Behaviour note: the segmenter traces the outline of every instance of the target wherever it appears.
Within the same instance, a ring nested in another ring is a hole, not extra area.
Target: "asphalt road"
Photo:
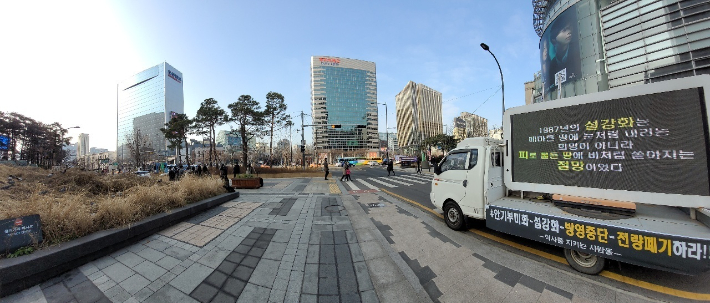
[[[622,277],[615,279],[599,276],[593,277],[577,272],[565,264],[527,252],[517,247],[503,244],[488,237],[472,232],[466,232],[469,236],[479,238],[486,243],[506,250],[515,252],[523,257],[557,267],[566,267],[569,273],[574,275],[585,276],[606,284],[644,294],[649,297],[661,300],[668,300],[668,295],[661,295],[656,292],[634,286],[645,282],[654,284],[653,289],[662,292],[671,292],[678,290],[693,293],[710,294],[710,272],[695,276],[688,276],[612,261],[607,264],[606,271]],[[370,190],[374,186],[385,190],[405,198],[431,210],[436,210],[429,198],[431,183],[425,181],[433,179],[433,174],[414,175],[414,169],[407,169],[395,168],[396,177],[388,177],[385,167],[358,166],[351,169],[351,176],[354,186],[361,190]],[[559,257],[564,258],[563,249],[538,242],[517,237],[495,231],[485,227],[485,222],[477,220],[472,220],[468,223],[470,228],[497,238],[505,240]],[[333,178],[340,178],[342,174],[342,169],[337,167],[332,170]],[[366,187],[358,179],[364,180],[372,186]],[[385,186],[387,184],[395,185],[396,187]],[[349,184],[345,188],[352,189]],[[627,280],[624,283],[618,280]],[[406,185],[401,182],[411,184]],[[442,219],[441,224],[445,224]]]

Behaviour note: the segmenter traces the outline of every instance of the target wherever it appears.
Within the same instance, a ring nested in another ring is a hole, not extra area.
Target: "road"
[[[602,274],[593,278],[599,282],[635,292],[653,298],[665,301],[672,297],[672,293],[682,293],[691,298],[708,298],[710,291],[710,273],[706,273],[696,276],[688,276],[661,271],[614,261],[610,261]],[[385,167],[358,166],[351,169],[352,182],[342,182],[345,188],[352,194],[367,191],[383,191],[399,199],[414,205],[434,215],[442,212],[434,207],[429,198],[433,175],[425,170],[425,174],[415,174],[413,169],[407,169],[395,168],[395,176],[388,176]],[[488,229],[482,221],[472,220],[469,224],[470,232],[465,233],[471,237],[475,237],[490,245],[514,252],[524,257],[537,262],[542,262],[556,267],[565,266],[570,274],[589,277],[572,269],[565,264],[560,264],[560,259],[564,260],[563,249],[534,241],[512,236]],[[342,175],[342,168],[334,168],[332,178],[339,179]],[[704,294],[697,297],[693,294]],[[441,224],[445,225],[442,218]]]

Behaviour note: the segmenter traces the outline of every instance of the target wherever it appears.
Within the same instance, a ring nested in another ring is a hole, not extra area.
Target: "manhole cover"
[[[385,207],[385,204],[381,203],[368,203],[368,205],[367,203],[368,207]]]
[[[325,209],[326,211],[331,212],[338,212],[343,209],[341,206],[336,205],[332,205],[330,206],[326,206]]]

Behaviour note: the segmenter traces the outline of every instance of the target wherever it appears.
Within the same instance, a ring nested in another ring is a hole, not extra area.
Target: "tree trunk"
[[[274,124],[274,120],[275,116],[273,115],[272,114],[271,119],[270,144],[269,163],[269,167],[271,168],[272,166],[271,161],[272,163],[273,145],[273,136]]]

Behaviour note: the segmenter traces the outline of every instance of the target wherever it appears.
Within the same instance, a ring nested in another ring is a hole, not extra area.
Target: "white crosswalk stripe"
[[[391,177],[381,177],[381,179],[388,180],[386,181],[402,184],[408,186],[412,185],[412,183],[408,183],[404,182],[394,179]]]
[[[399,186],[395,185],[379,180],[375,178],[367,178],[370,180],[384,185],[388,187],[393,188],[397,187]]]
[[[430,181],[433,179],[433,175],[423,174],[412,174],[408,175],[405,175],[409,177],[414,178],[425,181]]]
[[[378,189],[378,188],[366,181],[362,179],[357,179],[355,180],[363,184],[367,187],[371,189]]]
[[[346,185],[347,184],[350,186],[351,190],[360,190],[360,189],[357,185],[356,186],[354,182],[350,181],[346,181]]]
[[[414,178],[411,178],[410,175],[406,175],[404,176],[397,176],[393,177],[393,178],[402,180],[407,182],[411,182],[419,184],[425,184],[429,182],[419,180]]]

